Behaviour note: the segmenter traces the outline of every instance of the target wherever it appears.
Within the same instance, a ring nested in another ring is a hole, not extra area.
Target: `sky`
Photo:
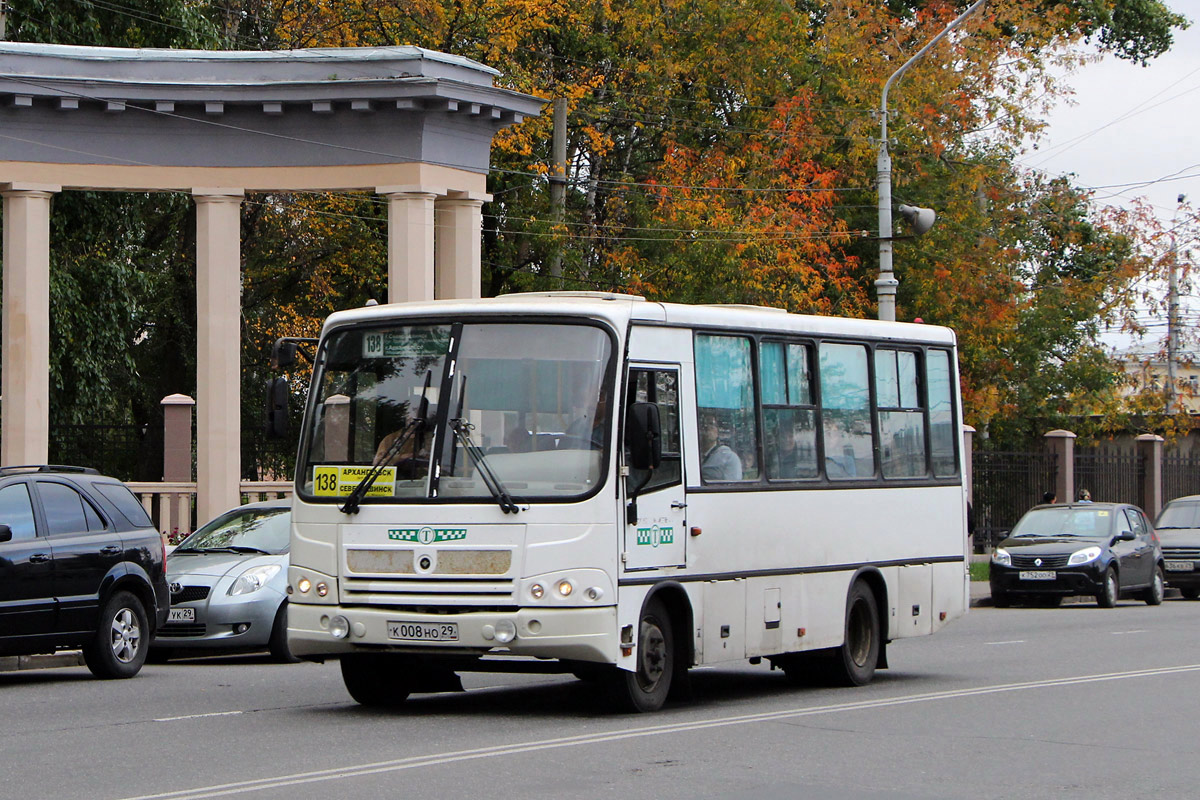
[[[1076,186],[1096,188],[1095,201],[1126,208],[1134,197],[1146,198],[1164,223],[1169,227],[1176,212],[1178,194],[1185,194],[1195,210],[1200,208],[1200,0],[1166,0],[1168,6],[1193,21],[1190,29],[1176,33],[1173,48],[1144,67],[1112,57],[1085,66],[1063,78],[1076,92],[1071,102],[1061,101],[1049,117],[1049,128],[1039,145],[1020,159],[1022,164],[1053,174],[1073,174]],[[1159,339],[1165,336],[1165,320],[1150,320],[1147,338],[1140,342],[1121,336],[1106,336],[1107,343],[1120,350],[1156,351]],[[1186,288],[1181,311],[1186,323],[1190,310],[1200,310],[1200,296],[1186,297]],[[1195,261],[1200,261],[1200,242],[1191,242]],[[1181,241],[1177,244],[1185,253],[1189,243]]]

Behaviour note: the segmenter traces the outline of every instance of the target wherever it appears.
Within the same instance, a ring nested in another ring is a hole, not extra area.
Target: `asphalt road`
[[[468,675],[465,694],[416,696],[402,711],[386,713],[359,708],[345,694],[336,664],[275,665],[260,657],[208,659],[149,666],[133,681],[100,682],[80,667],[0,673],[0,798],[115,800],[129,798],[462,798],[854,798],[1064,798],[1195,797],[1200,781],[1196,721],[1200,705],[1200,602],[1171,600],[1158,608],[1128,601],[1109,611],[1085,603],[1056,609],[977,609],[936,636],[895,643],[888,652],[892,666],[867,687],[856,689],[795,688],[770,668],[742,663],[694,671],[695,701],[652,715],[611,715],[591,685],[567,677]]]

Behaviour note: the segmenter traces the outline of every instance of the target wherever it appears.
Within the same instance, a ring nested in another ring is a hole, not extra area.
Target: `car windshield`
[[[1166,506],[1163,510],[1156,524],[1156,528],[1160,529],[1183,528],[1195,528],[1200,527],[1200,521],[1196,518],[1200,517],[1200,503],[1173,503]]]
[[[232,510],[214,519],[190,535],[176,549],[174,553],[224,551],[272,554],[288,553],[290,534],[290,510],[285,507],[257,507]]]
[[[1102,508],[1060,507],[1062,508],[1042,508],[1029,511],[1018,523],[1011,532],[1011,537],[1103,537],[1109,534],[1114,513],[1120,509]]]
[[[309,500],[342,501],[374,467],[380,467],[362,498],[365,503],[450,496],[473,502],[499,502],[505,492],[518,502],[577,497],[594,492],[599,485],[609,444],[612,341],[607,331],[593,324],[482,323],[424,324],[347,328],[333,332],[323,342],[316,359],[312,405],[302,446],[298,490]]]

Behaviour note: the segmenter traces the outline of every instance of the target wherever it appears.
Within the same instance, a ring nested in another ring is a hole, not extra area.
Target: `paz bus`
[[[563,672],[603,684],[621,706],[634,711],[657,711],[673,692],[686,691],[689,667],[745,660],[781,669],[789,680],[864,685],[886,664],[888,642],[935,632],[968,609],[967,532],[955,335],[937,326],[798,315],[756,306],[659,304],[632,295],[557,292],[373,306],[333,313],[325,322],[315,354],[297,462],[289,583],[288,641],[293,654],[312,660],[337,658],[348,693],[363,705],[396,706],[413,693],[461,689],[463,671]]]

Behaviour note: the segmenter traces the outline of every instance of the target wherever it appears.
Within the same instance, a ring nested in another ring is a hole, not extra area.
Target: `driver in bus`
[[[405,424],[392,433],[383,437],[378,446],[372,461],[373,466],[396,466],[396,478],[410,480],[425,476],[428,470],[429,452],[424,431],[415,431],[401,447],[388,458],[387,454],[397,439],[403,436],[408,426]]]

